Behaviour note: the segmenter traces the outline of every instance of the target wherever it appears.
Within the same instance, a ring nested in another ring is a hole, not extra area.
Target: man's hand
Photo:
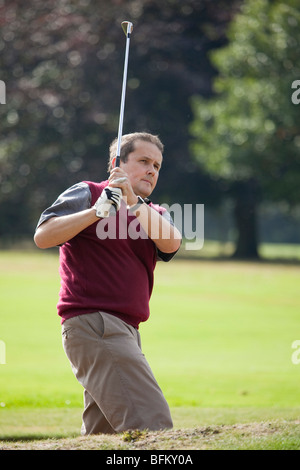
[[[116,215],[116,212],[120,209],[122,197],[122,190],[119,188],[105,187],[100,196],[93,207],[95,209],[97,217],[102,218],[106,218],[112,215]]]
[[[121,188],[123,198],[127,205],[131,206],[137,203],[137,196],[134,191],[132,187],[130,179],[127,173],[120,167],[116,167],[111,171],[109,179],[109,187],[114,189]]]

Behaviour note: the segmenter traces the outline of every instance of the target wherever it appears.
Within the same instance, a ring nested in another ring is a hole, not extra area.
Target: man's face
[[[134,192],[144,198],[149,196],[153,191],[157,182],[162,162],[162,154],[156,145],[145,141],[139,140],[135,142],[134,151],[129,154],[128,157],[127,162],[121,162],[120,167],[127,173]]]

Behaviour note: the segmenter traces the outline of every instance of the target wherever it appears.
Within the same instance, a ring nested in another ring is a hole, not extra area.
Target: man
[[[115,168],[116,140],[111,144],[109,166],[110,175],[108,180],[97,183],[88,181],[76,184],[61,194],[51,207],[43,212],[38,223],[34,238],[36,245],[42,249],[60,245],[60,265],[61,285],[58,308],[62,324],[63,345],[75,375],[84,388],[84,405],[82,434],[113,433],[136,429],[158,430],[172,427],[172,421],[167,403],[141,350],[139,323],[147,320],[149,313],[149,304],[153,283],[153,272],[157,260],[169,261],[180,248],[181,236],[167,211],[153,204],[147,199],[155,188],[162,162],[163,145],[157,136],[146,133],[133,133],[122,137],[120,166]],[[101,224],[115,223],[116,230],[106,232],[106,236],[100,236]],[[135,226],[134,236],[129,236],[131,223]],[[124,236],[124,223],[129,232]]]

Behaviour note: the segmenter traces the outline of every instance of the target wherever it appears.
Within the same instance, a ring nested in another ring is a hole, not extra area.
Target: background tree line
[[[129,63],[124,132],[144,130],[159,134],[165,144],[166,152],[159,185],[153,197],[159,202],[204,203],[206,207],[218,207],[226,197],[235,202],[234,214],[238,231],[237,255],[242,256],[256,256],[258,241],[255,216],[258,203],[265,200],[285,201],[296,206],[299,194],[299,126],[297,122],[297,108],[290,99],[291,78],[300,78],[297,50],[299,46],[299,12],[295,2],[270,2],[266,0],[243,1],[175,0],[104,1],[94,2],[90,0],[29,1],[14,0],[8,3],[0,0],[0,79],[6,83],[6,104],[0,106],[1,137],[0,154],[0,239],[31,236],[40,213],[68,186],[84,179],[104,179],[107,174],[108,146],[117,133],[125,41],[120,24],[126,18],[134,23]]]

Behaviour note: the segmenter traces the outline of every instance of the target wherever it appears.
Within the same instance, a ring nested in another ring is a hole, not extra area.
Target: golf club
[[[121,142],[123,128],[124,112],[125,105],[126,85],[127,80],[128,60],[129,54],[130,38],[133,28],[133,24],[127,21],[121,22],[121,26],[126,36],[126,45],[123,78],[122,90],[121,101],[120,111],[119,124],[118,133],[117,146],[117,150],[116,161],[115,165],[117,168],[120,164]]]
[[[120,24],[126,36],[126,46],[124,68],[123,75],[123,79],[121,101],[119,123],[117,143],[117,151],[116,158],[115,167],[119,167],[120,163],[121,143],[123,126],[124,112],[125,103],[126,85],[127,78],[128,60],[129,54],[130,36],[133,29],[133,25],[131,22],[125,21]],[[113,206],[109,200],[109,203],[103,204],[99,210],[97,210],[97,215],[104,218],[108,217],[112,215],[116,215],[117,210],[114,204]],[[113,189],[108,186],[104,191],[109,191],[110,196],[110,200],[112,200],[111,194],[115,191],[117,194],[115,197],[118,197],[118,195],[122,195],[122,192],[120,188],[115,188]],[[120,178],[116,181],[121,183],[125,178]]]

